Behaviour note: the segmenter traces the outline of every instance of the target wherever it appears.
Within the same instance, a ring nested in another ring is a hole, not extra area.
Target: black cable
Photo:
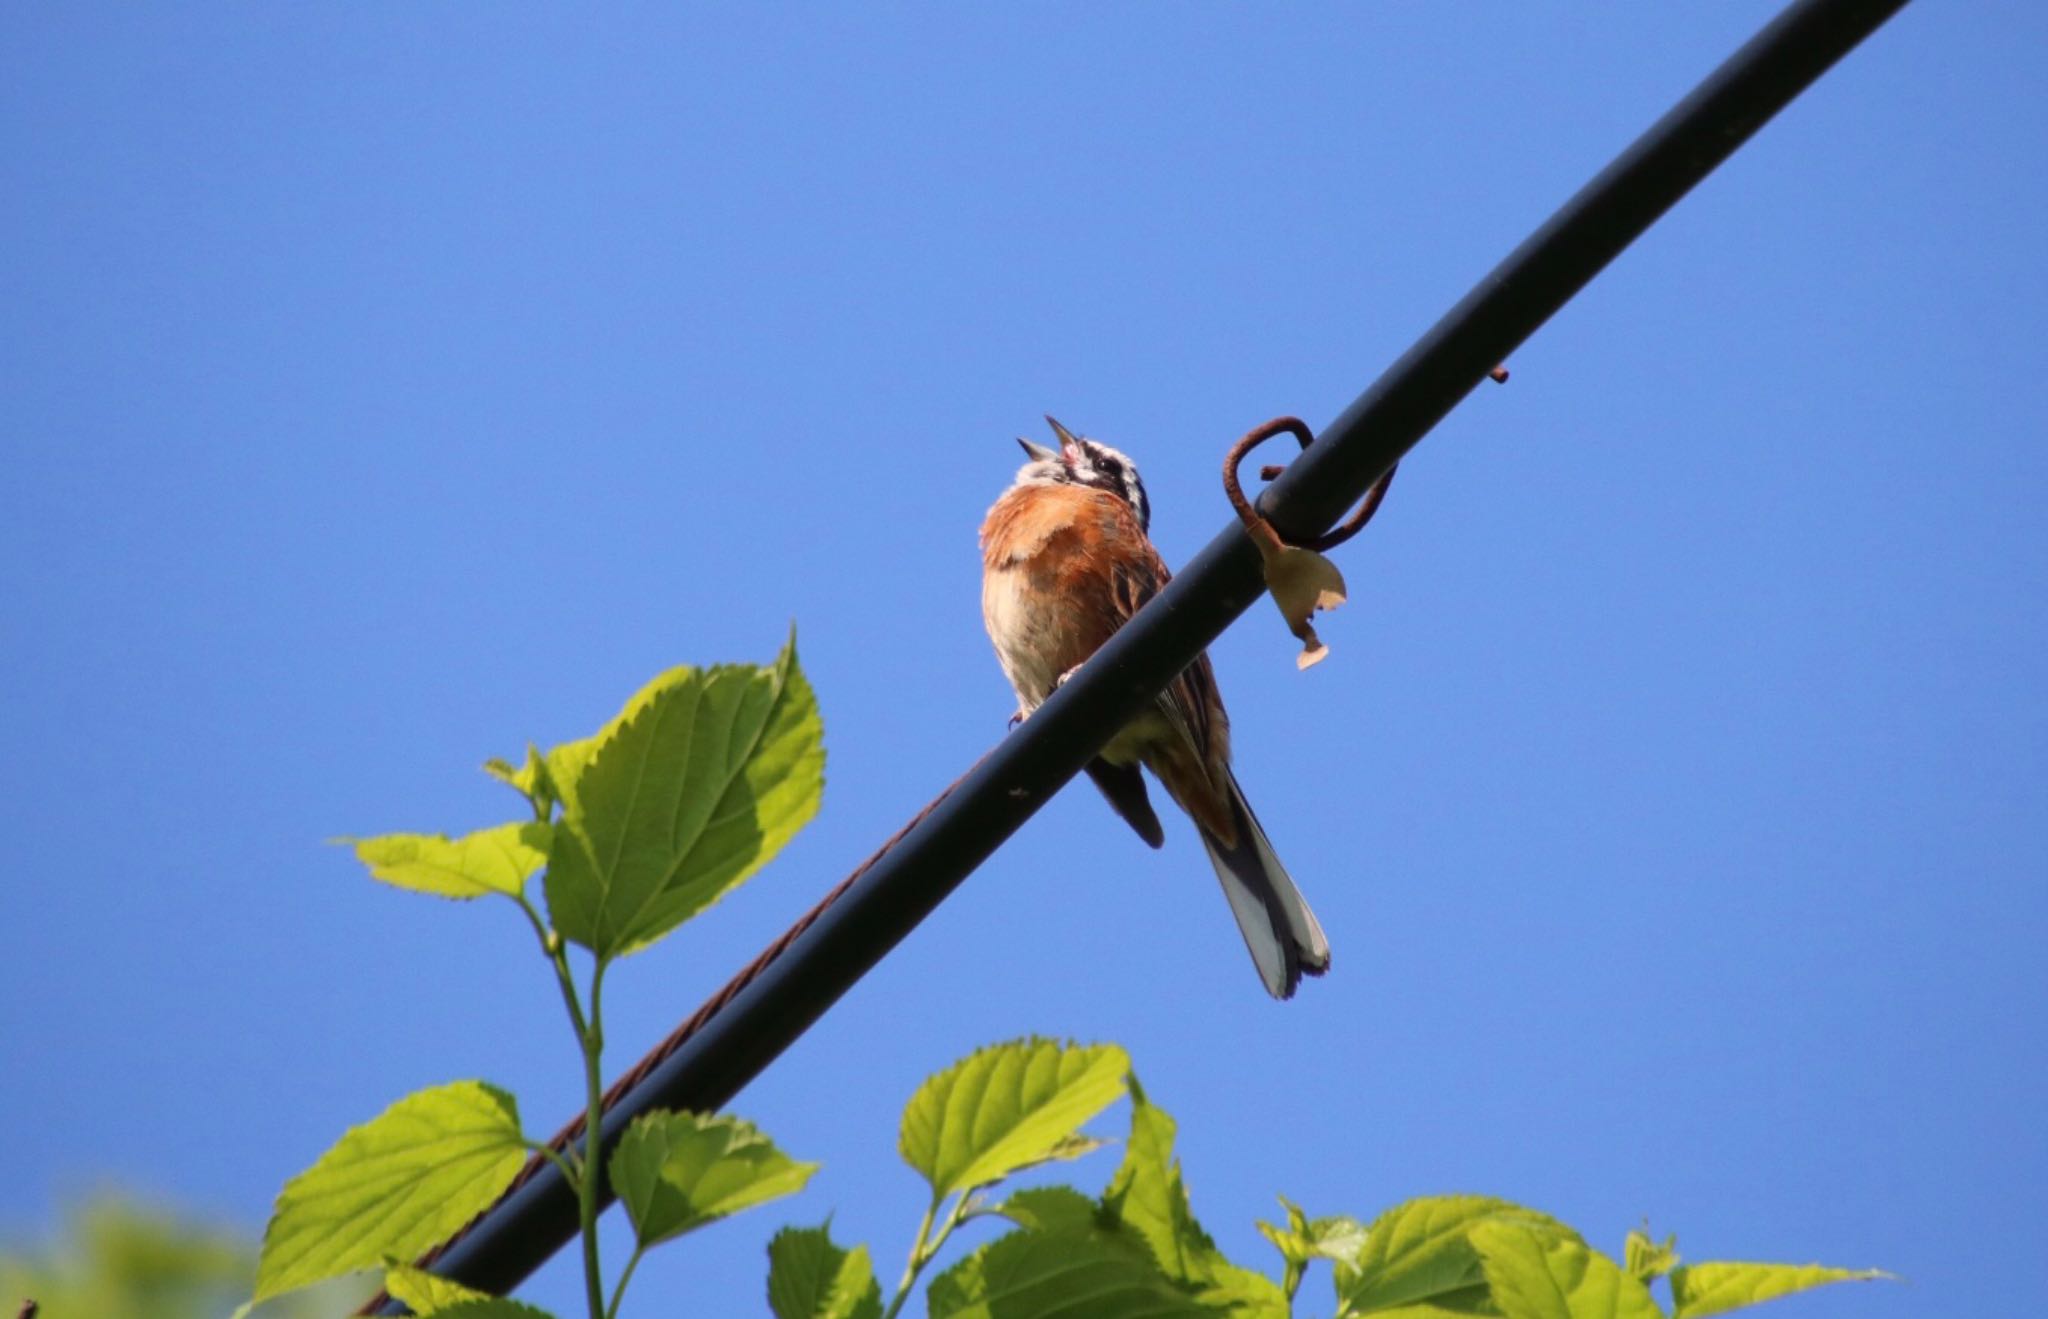
[[[767,967],[607,1112],[601,1135],[607,1152],[632,1119],[651,1109],[720,1110],[908,933],[1098,751],[1105,741],[1263,593],[1260,559],[1235,518],[1177,577],[1024,724],[1011,734]],[[1662,214],[1827,69],[1906,4],[1906,0],[1798,0],[1775,18],[1554,214],[1364,392],[1262,496],[1259,509],[1291,540],[1305,540],[1325,530],[1484,377]],[[550,1164],[486,1214],[436,1261],[433,1271],[488,1293],[506,1294],[577,1233],[575,1192]],[[379,1312],[403,1313],[394,1301]]]

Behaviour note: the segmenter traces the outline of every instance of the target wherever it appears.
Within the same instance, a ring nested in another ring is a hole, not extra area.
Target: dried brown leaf
[[[1347,599],[1345,583],[1336,565],[1320,553],[1302,548],[1268,543],[1259,538],[1265,576],[1272,597],[1294,635],[1305,643],[1297,661],[1297,669],[1305,669],[1327,657],[1328,649],[1318,637],[1310,621],[1315,611],[1333,609]]]

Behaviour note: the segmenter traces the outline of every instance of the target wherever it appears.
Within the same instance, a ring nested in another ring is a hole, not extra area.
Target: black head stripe
[[[1149,530],[1149,503],[1135,464],[1118,452],[1092,440],[1082,440],[1081,445],[1084,456],[1083,468],[1075,474],[1084,483],[1122,498],[1130,506],[1142,529]]]
[[[1141,528],[1149,532],[1149,502],[1141,480],[1133,469],[1126,472],[1123,494],[1132,508]]]

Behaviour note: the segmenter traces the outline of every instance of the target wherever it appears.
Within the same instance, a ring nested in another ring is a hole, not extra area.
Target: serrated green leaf
[[[1169,1114],[1149,1101],[1134,1075],[1128,1085],[1131,1098],[1131,1127],[1124,1158],[1103,1197],[1104,1207],[1114,1218],[1135,1230],[1151,1247],[1164,1274],[1185,1281],[1204,1281],[1221,1257],[1212,1240],[1194,1218],[1178,1162],[1172,1155],[1178,1127]]]
[[[882,1312],[881,1294],[865,1244],[842,1250],[830,1240],[829,1223],[815,1228],[784,1228],[769,1242],[768,1296],[775,1319],[880,1319]]]
[[[899,1145],[903,1158],[925,1176],[939,1196],[995,1182],[1010,1173],[1056,1156],[1079,1127],[1121,1095],[1130,1062],[1122,1049],[1113,1045],[1077,1046],[1030,1038],[981,1049],[923,1083],[904,1110]]]
[[[525,880],[546,863],[550,831],[547,825],[537,822],[505,824],[452,839],[444,835],[400,833],[366,838],[345,838],[336,841],[352,844],[356,857],[368,867],[373,878],[409,890],[464,900],[495,893],[514,896],[522,892]]]
[[[417,1092],[398,1101],[373,1120],[348,1132],[308,1170],[285,1184],[263,1238],[255,1300],[355,1270],[376,1267],[387,1257],[410,1258],[439,1241],[494,1200],[525,1159],[515,1101],[506,1092],[478,1081],[464,1081]]]
[[[485,761],[483,767],[486,773],[511,787],[525,798],[541,820],[548,818],[557,799],[548,763],[535,746],[529,743],[524,764],[516,768],[503,758],[493,757]]]
[[[544,783],[557,803],[575,789],[583,771],[617,719],[595,734],[553,747],[541,757],[540,766],[535,775],[536,784]]]
[[[1341,1308],[1337,1311],[1338,1319],[1356,1319],[1368,1313],[1375,1319],[1497,1319],[1501,1312],[1492,1303],[1489,1288],[1483,1281],[1471,1287],[1441,1294],[1429,1301],[1365,1311]]]
[[[1674,1269],[1669,1276],[1674,1305],[1673,1319],[1699,1319],[1832,1283],[1886,1279],[1892,1276],[1880,1270],[1856,1270],[1824,1266],[1714,1261]]]
[[[1502,1217],[1475,1224],[1469,1237],[1480,1258],[1492,1300],[1506,1319],[1663,1319],[1645,1284],[1627,1273],[1611,1259],[1575,1240],[1536,1231]]]
[[[388,1296],[403,1303],[417,1316],[424,1318],[466,1301],[492,1299],[488,1294],[465,1286],[388,1255],[384,1263],[384,1289]]]
[[[1628,1273],[1646,1283],[1666,1274],[1679,1265],[1680,1257],[1676,1249],[1675,1236],[1668,1235],[1662,1244],[1655,1243],[1647,1234],[1646,1229],[1630,1230],[1625,1240],[1624,1267]]]
[[[1115,1222],[1132,1230],[1146,1243],[1165,1277],[1199,1292],[1205,1300],[1226,1304],[1235,1312],[1246,1316],[1287,1313],[1285,1293],[1270,1278],[1229,1262],[1194,1216],[1178,1160],[1172,1156],[1177,1126],[1169,1114],[1149,1101],[1135,1075],[1127,1081],[1131,1100],[1131,1127],[1123,1161],[1103,1197],[1103,1211]]]
[[[817,811],[823,783],[822,727],[814,695],[797,664],[793,638],[773,665],[673,669],[650,682],[596,738],[552,750],[546,760],[564,811],[556,826],[544,885],[553,922],[562,935],[607,958],[643,948],[723,896],[772,857]]]
[[[1254,1225],[1282,1254],[1286,1272],[1281,1285],[1286,1295],[1293,1296],[1308,1263],[1319,1258],[1350,1264],[1362,1247],[1367,1233],[1364,1225],[1347,1216],[1328,1216],[1311,1220],[1297,1205],[1283,1197],[1278,1198],[1287,1212],[1288,1224],[1283,1227],[1260,1221]]]
[[[1289,1214],[1289,1233],[1299,1243],[1303,1259],[1324,1259],[1349,1263],[1355,1260],[1364,1246],[1368,1229],[1364,1224],[1347,1215],[1335,1215],[1310,1218],[1297,1206],[1281,1197],[1281,1202]]]
[[[1031,1230],[1082,1232],[1104,1225],[1102,1211],[1094,1200],[1071,1187],[1054,1185],[1020,1190],[1005,1198],[995,1211],[1020,1226]]]
[[[1119,1319],[1216,1319],[1218,1312],[1177,1289],[1138,1251],[1123,1249],[1093,1233],[1019,1231],[1007,1234],[958,1262],[933,1280],[927,1292],[929,1319],[1079,1319],[1083,1316],[1115,1316]]]
[[[1467,1313],[1476,1299],[1483,1305],[1486,1285],[1478,1254],[1468,1235],[1480,1223],[1499,1221],[1526,1228],[1542,1237],[1583,1242],[1571,1228],[1539,1212],[1503,1200],[1473,1196],[1444,1196],[1413,1199],[1383,1213],[1367,1228],[1365,1239],[1353,1260],[1337,1270],[1337,1293],[1344,1312],[1357,1315],[1427,1304]]]
[[[637,1118],[620,1140],[609,1165],[611,1183],[644,1246],[670,1239],[736,1212],[802,1189],[819,1165],[793,1161],[748,1122],[733,1116],[656,1111]]]
[[[533,1306],[504,1298],[486,1298],[478,1300],[464,1301],[436,1312],[438,1319],[555,1319],[550,1313]]]

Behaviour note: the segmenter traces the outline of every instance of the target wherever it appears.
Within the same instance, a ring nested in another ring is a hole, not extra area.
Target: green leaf
[[[770,1263],[768,1300],[776,1319],[880,1319],[883,1301],[865,1244],[844,1251],[830,1240],[828,1223],[815,1228],[785,1228],[772,1239],[768,1248]]]
[[[1469,1313],[1475,1302],[1483,1305],[1486,1283],[1479,1256],[1468,1236],[1475,1227],[1486,1222],[1504,1222],[1529,1229],[1540,1236],[1583,1242],[1573,1230],[1548,1216],[1504,1200],[1473,1196],[1448,1196],[1413,1199],[1383,1213],[1367,1228],[1365,1240],[1352,1261],[1337,1268],[1337,1293],[1345,1313],[1364,1314],[1427,1303]]]
[[[501,1298],[487,1298],[464,1301],[435,1312],[439,1319],[553,1319],[549,1312],[523,1303]]]
[[[929,1319],[1080,1319],[1084,1316],[1115,1316],[1119,1319],[1213,1319],[1219,1313],[1174,1287],[1141,1253],[1124,1249],[1094,1233],[1016,1231],[1002,1237],[965,1258],[933,1280],[927,1293]]]
[[[1094,1200],[1071,1187],[1055,1185],[1020,1190],[1007,1197],[994,1211],[1022,1227],[1042,1231],[1085,1232],[1102,1225],[1102,1212]],[[1106,1225],[1114,1229],[1113,1221]]]
[[[1700,1319],[1831,1283],[1887,1279],[1893,1276],[1879,1270],[1856,1270],[1814,1265],[1796,1265],[1715,1261],[1673,1269],[1670,1275],[1675,1319]]]
[[[793,1161],[749,1123],[736,1117],[657,1111],[639,1117],[620,1140],[609,1166],[611,1184],[628,1213],[643,1246],[669,1239],[752,1206],[796,1192],[806,1184],[818,1165]]]
[[[1135,1075],[1127,1081],[1131,1099],[1131,1128],[1123,1162],[1103,1197],[1103,1208],[1112,1220],[1132,1230],[1147,1244],[1165,1277],[1199,1291],[1206,1300],[1228,1303],[1236,1313],[1248,1315],[1287,1314],[1286,1294],[1269,1278],[1229,1262],[1194,1216],[1178,1161],[1172,1156],[1177,1126],[1169,1114],[1149,1101]]]
[[[449,898],[469,899],[494,893],[516,896],[523,890],[525,880],[547,861],[550,827],[538,822],[504,824],[454,839],[441,835],[399,833],[366,838],[344,838],[374,878],[397,887]]]
[[[1610,1258],[1587,1247],[1583,1242],[1534,1230],[1501,1217],[1474,1225],[1469,1238],[1479,1254],[1494,1303],[1507,1319],[1662,1319],[1662,1313],[1643,1282],[1627,1273]]]
[[[428,1316],[450,1308],[462,1302],[491,1298],[486,1294],[392,1257],[385,1259],[384,1291],[392,1298],[402,1302],[417,1316]]]
[[[1497,1319],[1501,1312],[1492,1303],[1488,1286],[1482,1281],[1472,1287],[1445,1293],[1428,1301],[1368,1311],[1340,1308],[1337,1312],[1338,1319],[1351,1319],[1369,1313],[1376,1319]]]
[[[1283,1196],[1279,1198],[1288,1215],[1288,1224],[1284,1228],[1261,1221],[1256,1223],[1258,1230],[1281,1252],[1286,1270],[1281,1289],[1289,1296],[1293,1295],[1308,1264],[1319,1257],[1350,1264],[1363,1246],[1366,1233],[1364,1225],[1347,1216],[1330,1216],[1311,1220],[1300,1208]]]
[[[558,798],[550,771],[549,763],[533,745],[529,742],[525,763],[516,768],[502,758],[492,757],[482,765],[485,772],[505,783],[526,798],[538,817],[543,820],[549,817]]]
[[[981,1049],[923,1083],[904,1110],[899,1145],[903,1158],[927,1178],[937,1196],[992,1183],[1013,1172],[1061,1155],[1080,1126],[1116,1099],[1123,1089],[1130,1062],[1122,1049],[1113,1045],[1077,1046],[1030,1038]]]
[[[673,669],[649,683],[597,737],[549,752],[549,772],[564,808],[554,832],[544,884],[554,925],[566,937],[607,958],[644,947],[714,902],[773,856],[818,809],[823,779],[822,727],[814,695],[798,666],[792,637],[774,665]]]
[[[1644,1229],[1630,1230],[1625,1241],[1624,1268],[1628,1273],[1646,1283],[1664,1275],[1680,1264],[1680,1257],[1676,1249],[1675,1236],[1668,1235],[1662,1244],[1657,1244],[1647,1236],[1647,1224]]]
[[[537,786],[544,784],[554,801],[560,802],[565,794],[565,787],[572,790],[609,731],[617,721],[613,720],[597,733],[585,738],[558,745],[544,754],[533,778]]]
[[[514,1100],[508,1093],[478,1081],[465,1081],[417,1092],[398,1101],[373,1120],[348,1132],[309,1169],[284,1185],[266,1230],[258,1270],[255,1300],[354,1270],[379,1266],[386,1257],[410,1258],[446,1237],[496,1198],[526,1158]]]

